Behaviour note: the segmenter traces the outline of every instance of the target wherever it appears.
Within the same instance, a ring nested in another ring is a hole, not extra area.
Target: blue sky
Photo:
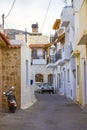
[[[12,28],[21,30],[25,30],[26,27],[27,29],[27,31],[31,32],[31,24],[34,23],[38,22],[39,27],[39,31],[45,34],[49,34],[53,32],[53,31],[52,27],[54,23],[57,18],[60,18],[60,16],[62,9],[63,8],[65,4],[64,5],[64,0],[51,0],[51,1],[47,15],[48,16],[46,16],[47,7],[48,9],[49,0],[15,0],[15,3],[13,8],[10,14],[5,20],[5,28]],[[2,2],[0,4],[0,15],[1,17],[4,12],[5,16],[7,15],[12,5],[13,1],[14,0],[2,0]],[[0,19],[0,25],[2,22],[2,16]],[[43,23],[45,16],[47,17],[46,18],[44,24]],[[43,28],[42,26],[43,24]]]

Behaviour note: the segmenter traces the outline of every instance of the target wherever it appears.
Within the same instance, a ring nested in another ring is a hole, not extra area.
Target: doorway
[[[86,73],[86,61],[84,59],[84,105],[87,105],[87,89],[86,84],[87,86],[86,79],[87,79],[86,76],[87,78]]]
[[[64,96],[66,96],[66,71],[64,69]]]
[[[48,77],[48,81],[52,86],[53,84],[53,74],[49,74]]]
[[[35,77],[35,82],[43,82],[43,75],[41,74],[36,74]]]

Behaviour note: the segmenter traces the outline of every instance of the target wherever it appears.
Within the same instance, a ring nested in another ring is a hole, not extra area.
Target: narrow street
[[[77,105],[68,99],[65,98],[57,95],[55,94],[37,94],[36,96],[38,100],[35,104],[28,109],[26,110],[17,110],[16,113],[14,113],[0,112],[0,130],[87,130],[87,113],[84,111]]]

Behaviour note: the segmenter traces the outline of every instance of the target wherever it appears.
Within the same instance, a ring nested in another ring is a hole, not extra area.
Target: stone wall
[[[0,50],[0,110],[2,107],[2,58],[1,47]]]
[[[20,84],[21,86],[20,81],[20,73],[21,75],[20,69],[21,71],[20,66],[20,48],[2,48],[2,88],[3,86],[2,90],[5,91],[7,91],[10,87],[11,86],[15,86],[15,91],[14,93],[16,97],[18,105],[19,108],[20,106]],[[7,100],[5,96],[3,94],[2,99],[2,107],[5,108],[7,107]]]

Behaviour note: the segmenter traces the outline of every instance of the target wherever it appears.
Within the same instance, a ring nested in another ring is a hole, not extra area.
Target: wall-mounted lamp
[[[83,60],[86,60],[86,58],[84,57],[80,58]]]
[[[53,50],[55,49],[55,45],[53,43],[51,46],[52,51]]]

